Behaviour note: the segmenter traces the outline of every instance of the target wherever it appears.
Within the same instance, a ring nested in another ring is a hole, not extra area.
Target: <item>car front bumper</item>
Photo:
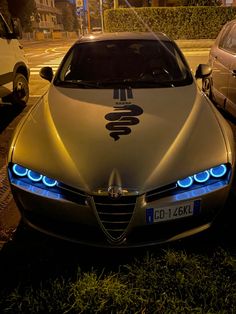
[[[118,248],[133,247],[140,247],[160,244],[177,240],[199,233],[209,228],[214,220],[224,207],[230,188],[230,184],[224,184],[221,182],[202,188],[173,195],[161,196],[157,199],[148,202],[145,194],[130,197],[115,204],[114,205],[107,195],[101,197],[94,195],[85,195],[83,199],[74,197],[66,199],[59,194],[53,193],[30,186],[20,184],[14,180],[11,184],[12,192],[17,205],[21,212],[23,221],[33,228],[43,233],[62,239],[77,243],[101,247],[114,247]],[[147,211],[165,208],[180,208],[185,204],[194,204],[198,203],[198,207],[191,216],[185,216],[167,220],[153,221]],[[105,206],[106,208],[105,212],[110,211],[109,219],[114,216],[113,208],[115,208],[115,217],[107,226],[104,216],[101,216],[100,209]],[[121,230],[117,237],[108,229],[114,225],[117,230]],[[121,211],[128,217],[128,221],[124,222],[119,214]],[[109,201],[104,206],[104,199]]]

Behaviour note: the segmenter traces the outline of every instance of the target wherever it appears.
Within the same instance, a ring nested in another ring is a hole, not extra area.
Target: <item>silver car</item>
[[[103,247],[139,247],[172,241],[196,234],[209,228],[223,208],[230,190],[235,164],[234,142],[231,128],[215,108],[205,94],[200,91],[183,55],[175,43],[162,33],[155,34],[145,33],[113,33],[94,36],[85,36],[73,45],[65,56],[55,76],[50,67],[41,68],[41,76],[51,82],[48,92],[39,100],[17,127],[11,144],[8,159],[8,170],[13,196],[22,214],[22,221],[41,232],[60,238],[75,242]],[[199,65],[195,77],[201,79],[211,74],[208,65]]]
[[[236,20],[233,20],[224,25],[210,51],[209,58],[209,62],[208,62],[212,69],[212,75],[203,79],[203,90],[217,105],[236,116]]]

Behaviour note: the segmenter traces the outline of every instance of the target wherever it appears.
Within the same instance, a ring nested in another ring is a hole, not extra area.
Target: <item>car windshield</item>
[[[148,88],[181,86],[191,84],[193,80],[190,70],[183,57],[174,43],[170,41],[146,40],[107,40],[103,41],[99,41],[79,43],[73,46],[64,59],[53,83],[58,86],[78,88],[114,88],[123,86],[128,86],[136,88]]]

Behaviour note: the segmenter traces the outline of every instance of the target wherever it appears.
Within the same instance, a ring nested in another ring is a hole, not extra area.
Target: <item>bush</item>
[[[224,24],[236,17],[236,7],[208,7],[204,6],[198,7],[158,7],[132,8],[111,9],[104,12],[104,17],[105,31],[110,32],[137,31],[151,31],[156,32],[160,31],[165,33],[170,37],[174,39],[192,39],[215,38]]]

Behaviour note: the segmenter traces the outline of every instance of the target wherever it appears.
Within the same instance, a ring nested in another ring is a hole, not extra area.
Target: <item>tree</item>
[[[8,4],[9,10],[12,16],[13,17],[17,17],[20,19],[22,27],[24,31],[28,32],[32,31],[32,16],[34,16],[37,14],[36,5],[34,0],[8,0]]]
[[[220,0],[178,0],[178,5],[187,6],[218,6],[222,5],[222,1]]]
[[[8,4],[7,0],[1,0],[0,5],[0,12],[1,12],[8,23],[10,22],[10,17],[11,19],[10,13],[8,8]]]
[[[93,26],[97,26],[101,25],[100,1],[98,0],[88,0],[89,10],[91,22],[92,27]],[[119,8],[126,7],[140,7],[149,6],[149,0],[118,0],[118,6]],[[102,0],[102,12],[103,12],[108,9],[113,9],[114,7],[114,0]]]
[[[73,12],[72,5],[68,3],[64,8],[62,12],[62,23],[64,27],[65,31],[73,31],[74,29],[75,20]]]

